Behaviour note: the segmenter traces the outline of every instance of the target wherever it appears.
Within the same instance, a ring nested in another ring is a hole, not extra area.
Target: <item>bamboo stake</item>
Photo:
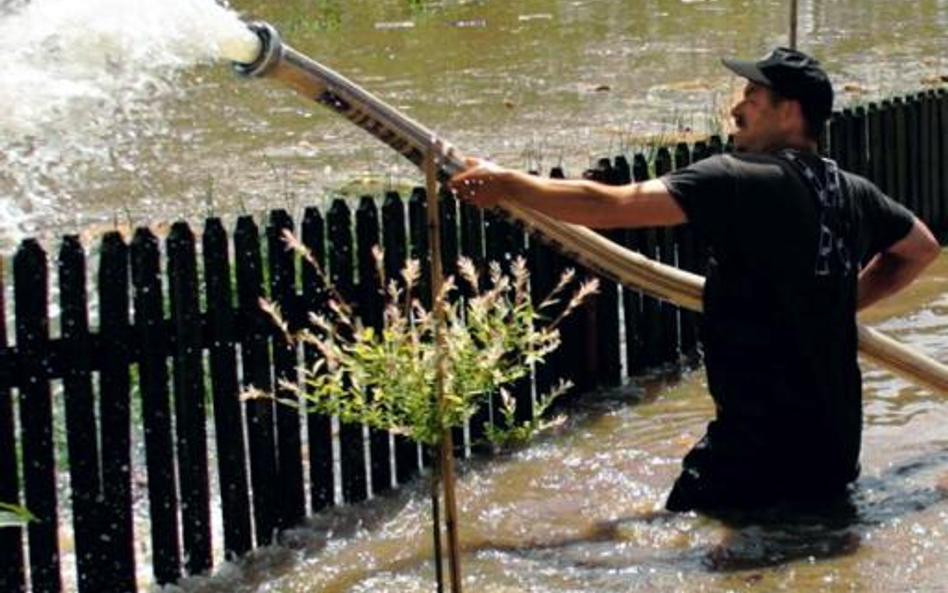
[[[798,0],[790,0],[790,7],[789,44],[791,49],[797,49],[798,9]]]
[[[444,356],[445,346],[444,323],[444,302],[441,294],[444,281],[441,253],[441,232],[437,174],[439,169],[438,160],[439,154],[432,151],[427,154],[424,163],[426,185],[428,234],[431,258],[431,279],[432,305],[435,318],[436,356],[436,369],[435,384],[439,407],[442,411],[445,403],[444,382]],[[451,588],[452,593],[462,593],[460,558],[453,458],[453,439],[450,427],[442,427],[439,465],[444,492],[445,521],[447,532],[448,554]]]
[[[441,470],[441,464],[439,459],[436,459],[435,466],[429,481],[432,510],[433,542],[435,570],[436,586],[437,593],[444,593],[443,554],[443,548],[441,532],[440,493],[439,493]]]

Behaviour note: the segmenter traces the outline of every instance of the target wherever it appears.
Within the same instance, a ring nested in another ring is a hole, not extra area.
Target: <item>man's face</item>
[[[782,147],[787,137],[787,113],[781,102],[775,102],[769,88],[749,80],[744,89],[743,98],[734,105],[731,111],[735,124],[734,145],[737,150],[747,152],[763,152]]]

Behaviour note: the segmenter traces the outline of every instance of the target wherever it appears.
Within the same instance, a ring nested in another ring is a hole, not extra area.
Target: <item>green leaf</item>
[[[24,507],[6,503],[0,503],[0,528],[24,526],[29,523],[36,520],[34,516]]]

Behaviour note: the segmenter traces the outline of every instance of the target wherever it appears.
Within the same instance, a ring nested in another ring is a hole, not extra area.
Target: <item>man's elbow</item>
[[[935,261],[941,253],[941,247],[938,241],[926,227],[922,236],[923,238],[917,250],[916,256],[922,268],[926,267]]]
[[[916,218],[913,227],[906,237],[896,243],[887,250],[887,254],[894,257],[893,263],[898,262],[910,269],[920,272],[929,265],[939,256],[941,248],[938,242],[925,223]]]

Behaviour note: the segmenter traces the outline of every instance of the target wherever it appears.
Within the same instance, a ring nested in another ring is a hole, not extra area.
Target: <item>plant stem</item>
[[[436,372],[435,379],[439,408],[443,413],[444,405],[444,352],[445,348],[444,323],[444,304],[441,292],[443,283],[443,269],[441,257],[441,240],[440,217],[436,173],[438,169],[435,152],[429,152],[425,160],[425,168],[427,203],[427,218],[430,248],[432,304],[435,322],[436,354]],[[440,467],[444,491],[445,518],[448,540],[449,563],[452,593],[462,593],[460,559],[453,459],[453,441],[451,431],[441,421],[442,431],[440,446]]]

